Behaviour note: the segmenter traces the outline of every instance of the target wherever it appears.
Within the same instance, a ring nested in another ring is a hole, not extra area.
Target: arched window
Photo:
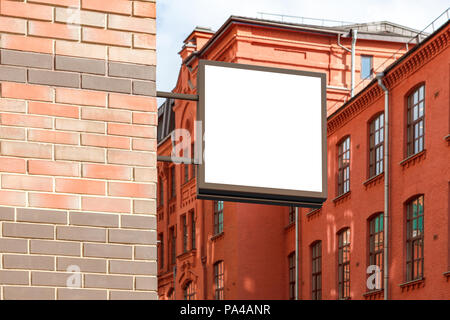
[[[422,151],[424,148],[424,126],[425,104],[425,85],[421,85],[410,94],[407,99],[407,157]]]
[[[381,113],[372,120],[369,125],[369,178],[377,175],[383,172],[384,154],[384,115],[385,114]]]
[[[164,237],[163,233],[160,233],[159,236],[159,253],[158,257],[159,261],[159,268],[162,269],[164,268]]]
[[[170,170],[171,188],[171,192],[170,199],[174,199],[176,195],[176,181],[175,166],[172,166]]]
[[[423,278],[424,254],[424,195],[420,195],[413,198],[406,203],[406,281],[410,281]]]
[[[311,281],[312,279],[311,288],[311,300],[322,300],[322,243],[320,240],[314,242],[311,246],[311,270],[312,276]]]
[[[375,265],[379,267],[380,273],[380,283],[377,283],[377,287],[381,289],[383,284],[381,280],[381,276],[383,273],[384,244],[384,223],[383,219],[385,215],[381,212],[371,216],[368,221],[369,225],[369,265]]]
[[[224,298],[224,263],[223,261],[219,261],[214,264],[214,281],[215,299],[218,300],[223,300]]]
[[[214,201],[214,233],[215,235],[219,234],[223,232],[223,216],[224,202],[222,201]]]
[[[293,206],[290,206],[289,209],[289,224],[295,223],[295,208],[297,207]]]
[[[295,260],[295,250],[294,252],[290,253],[288,257],[289,275],[289,298],[290,300],[294,300],[296,295],[295,292],[296,277],[295,276],[296,265]]]
[[[159,200],[158,202],[159,206],[163,206],[164,202],[164,194],[163,181],[160,177],[159,182]]]
[[[350,299],[350,228],[345,228],[338,233],[338,299]]]
[[[195,288],[193,281],[190,281],[185,285],[184,290],[184,300],[194,300],[196,299],[196,295]]]
[[[174,289],[172,288],[170,288],[167,293],[167,299],[170,300],[174,300],[174,296],[173,292],[174,294]]]
[[[344,139],[338,145],[338,175],[337,180],[338,192],[338,196],[350,191],[350,138],[349,136]]]

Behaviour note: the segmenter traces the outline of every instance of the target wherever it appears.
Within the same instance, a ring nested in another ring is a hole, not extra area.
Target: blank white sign
[[[205,65],[205,124],[204,149],[205,183],[210,183],[269,188],[322,192],[322,128],[321,81],[319,77]]]

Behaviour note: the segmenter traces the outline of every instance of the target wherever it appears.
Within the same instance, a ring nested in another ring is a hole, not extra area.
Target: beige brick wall
[[[156,27],[155,0],[102,0],[0,0],[0,299],[157,299],[156,224],[156,136],[157,116],[155,75],[156,71]]]

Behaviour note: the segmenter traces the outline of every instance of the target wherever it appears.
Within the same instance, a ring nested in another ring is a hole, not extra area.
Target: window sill
[[[414,165],[417,163],[421,162],[422,160],[426,159],[426,149],[425,149],[420,152],[412,155],[401,161],[400,164],[403,168],[404,169]]]
[[[444,137],[444,141],[445,140],[450,143],[450,134],[448,134],[448,135]]]
[[[182,185],[183,187],[188,185],[193,184],[193,182],[196,180],[192,178],[187,181],[184,181]]]
[[[351,192],[352,191],[349,191],[345,193],[341,195],[340,195],[333,199],[333,201],[335,204],[336,205],[340,203],[344,202],[350,198]]]
[[[369,188],[374,186],[380,183],[384,178],[384,172],[383,172],[379,174],[375,176],[374,176],[363,182],[363,184],[366,188],[366,190]]]
[[[403,292],[418,289],[425,286],[425,278],[421,278],[417,279],[403,283],[399,285],[401,287],[402,291]]]
[[[165,279],[173,279],[173,270],[168,271],[163,268],[158,272],[158,277]]]
[[[175,258],[182,260],[187,257],[189,257],[193,255],[195,255],[196,251],[196,249],[190,249],[192,250],[188,250],[182,253]]]
[[[363,297],[367,300],[377,300],[383,298],[384,294],[384,289],[377,289],[375,290],[369,291],[363,294]]]
[[[295,226],[295,222],[293,222],[289,223],[288,225],[286,225],[284,229],[287,230],[288,230],[294,227]]]
[[[315,209],[311,211],[306,214],[307,221],[311,221],[313,219],[317,218],[321,216],[322,208],[317,208],[319,209]]]
[[[224,236],[224,232],[222,231],[223,232],[214,235],[209,239],[212,241],[216,241],[218,239],[223,237]]]
[[[443,275],[443,276],[447,277],[446,278],[448,282],[450,279],[450,271],[446,271],[448,272],[444,272]]]

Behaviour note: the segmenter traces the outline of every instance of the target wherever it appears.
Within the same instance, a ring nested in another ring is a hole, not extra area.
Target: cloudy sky
[[[216,31],[225,22],[230,15],[234,15],[258,18],[260,12],[308,17],[313,18],[355,22],[368,22],[386,20],[420,30],[423,29],[449,7],[448,0],[346,0],[211,0],[157,0],[157,90],[162,91],[171,91],[176,83],[181,60],[178,53],[181,49],[184,40],[196,26],[209,27]]]

